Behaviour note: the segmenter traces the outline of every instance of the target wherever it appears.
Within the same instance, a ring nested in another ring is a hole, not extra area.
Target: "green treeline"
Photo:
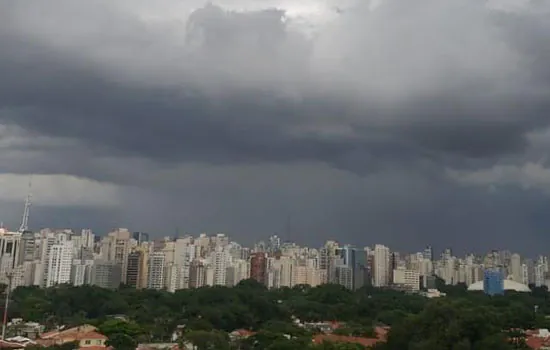
[[[550,295],[546,289],[537,288],[531,293],[508,293],[504,296],[489,297],[479,293],[466,292],[465,286],[441,287],[447,293],[446,297],[432,299],[391,290],[368,288],[352,291],[330,284],[317,287],[302,286],[270,290],[252,280],[245,280],[234,288],[214,287],[181,290],[174,293],[152,290],[139,290],[122,287],[115,291],[91,286],[76,287],[67,285],[46,289],[30,287],[18,288],[12,293],[9,316],[42,323],[50,330],[59,325],[73,326],[88,323],[96,325],[118,349],[135,347],[138,342],[169,342],[177,325],[185,325],[177,341],[191,341],[202,349],[362,349],[362,346],[328,344],[313,346],[311,340],[316,331],[296,326],[296,319],[303,322],[338,321],[347,325],[336,333],[353,336],[373,337],[375,326],[387,325],[391,327],[386,344],[376,345],[376,349],[399,350],[455,350],[470,349],[488,350],[525,349],[521,332],[510,329],[550,328],[550,320],[544,316],[550,313]],[[237,329],[245,329],[257,332],[254,336],[239,342],[230,342],[228,334]],[[124,315],[128,321],[122,321],[114,315]]]

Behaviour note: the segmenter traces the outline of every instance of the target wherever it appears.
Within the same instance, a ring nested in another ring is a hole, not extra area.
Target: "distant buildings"
[[[550,285],[549,263],[546,256],[529,259],[522,258],[519,254],[506,251],[492,251],[483,256],[471,254],[460,257],[455,256],[451,249],[445,249],[437,258],[431,246],[413,253],[396,252],[381,243],[361,248],[328,240],[322,247],[309,247],[290,242],[281,242],[280,237],[274,236],[249,248],[231,240],[223,233],[208,235],[168,237],[152,241],[148,234],[131,232],[127,229],[119,228],[98,239],[92,231],[87,229],[78,232],[68,229],[43,229],[38,232],[12,232],[0,227],[0,283],[8,284],[8,275],[11,275],[12,287],[32,285],[46,287],[67,283],[78,285],[92,284],[106,288],[117,288],[121,283],[133,288],[163,289],[172,292],[181,289],[208,286],[234,286],[244,279],[253,279],[269,288],[292,287],[299,285],[315,286],[326,283],[335,283],[354,290],[367,286],[398,289],[413,292],[436,288],[436,277],[451,285],[461,283],[474,289],[478,288],[492,295],[500,294],[509,286],[525,290],[527,283],[537,286]]]

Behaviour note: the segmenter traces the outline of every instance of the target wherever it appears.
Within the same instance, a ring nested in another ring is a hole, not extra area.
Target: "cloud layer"
[[[102,1],[94,2],[57,0],[42,4],[24,0],[0,4],[0,159],[3,173],[58,175],[81,178],[77,197],[99,210],[104,204],[121,203],[116,215],[123,226],[140,225],[157,232],[174,228],[229,230],[244,240],[281,230],[289,213],[296,218],[295,234],[301,239],[317,234],[322,239],[346,230],[345,238],[359,244],[371,244],[384,236],[394,244],[476,245],[468,241],[486,229],[508,231],[506,242],[514,242],[514,235],[539,234],[550,224],[530,217],[543,202],[547,191],[523,193],[525,174],[538,185],[547,183],[528,169],[544,155],[545,132],[550,120],[550,43],[548,39],[550,6],[542,1],[483,2],[471,0],[380,1],[376,2],[309,0],[297,5],[289,1],[219,1],[209,5],[199,1]],[[488,195],[485,187],[504,180],[510,195],[503,199]],[[484,200],[500,202],[490,210],[479,207]],[[532,209],[517,203],[529,196]],[[453,238],[458,233],[471,232],[463,241]],[[84,179],[100,181],[106,189],[97,191],[98,184]],[[493,232],[485,232],[488,249]],[[459,212],[468,217],[462,220],[452,219]],[[53,193],[42,198],[50,204]],[[513,217],[509,211],[524,210]],[[500,216],[516,218],[511,223]]]

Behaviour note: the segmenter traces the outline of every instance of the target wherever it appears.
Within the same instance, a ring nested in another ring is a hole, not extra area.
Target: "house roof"
[[[538,350],[550,346],[550,338],[545,338],[534,336],[528,336],[526,339],[526,344],[532,349]]]
[[[319,334],[313,337],[313,342],[316,344],[320,344],[324,342],[345,343],[354,343],[369,347],[379,342],[385,342],[386,340],[389,329],[388,327],[375,327],[376,338],[359,337],[347,336],[332,334]]]
[[[238,330],[234,330],[231,334],[236,336],[243,337],[247,337],[255,335],[256,333],[252,331],[244,329],[236,329]]]
[[[77,339],[84,340],[92,339],[93,340],[106,340],[109,338],[104,335],[100,333],[95,331],[85,333],[77,335]]]
[[[317,334],[313,339],[314,344],[321,344],[325,342],[342,343],[353,343],[360,344],[367,347],[372,346],[378,342],[378,339],[370,338],[356,337],[339,335],[331,334]]]
[[[86,332],[95,331],[97,328],[94,326],[88,324],[84,324],[84,325],[79,326],[61,330],[56,330],[48,332],[42,333],[40,336],[41,339],[45,339],[62,337],[68,335],[73,335],[74,333],[78,333],[83,331],[86,330]]]

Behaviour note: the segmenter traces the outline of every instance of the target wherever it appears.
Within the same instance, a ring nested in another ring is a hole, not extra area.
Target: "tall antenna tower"
[[[28,224],[30,212],[30,210],[32,203],[32,191],[31,193],[32,185],[32,176],[29,180],[29,184],[27,197],[25,203],[24,212],[23,214],[19,231],[21,233],[28,230]]]

